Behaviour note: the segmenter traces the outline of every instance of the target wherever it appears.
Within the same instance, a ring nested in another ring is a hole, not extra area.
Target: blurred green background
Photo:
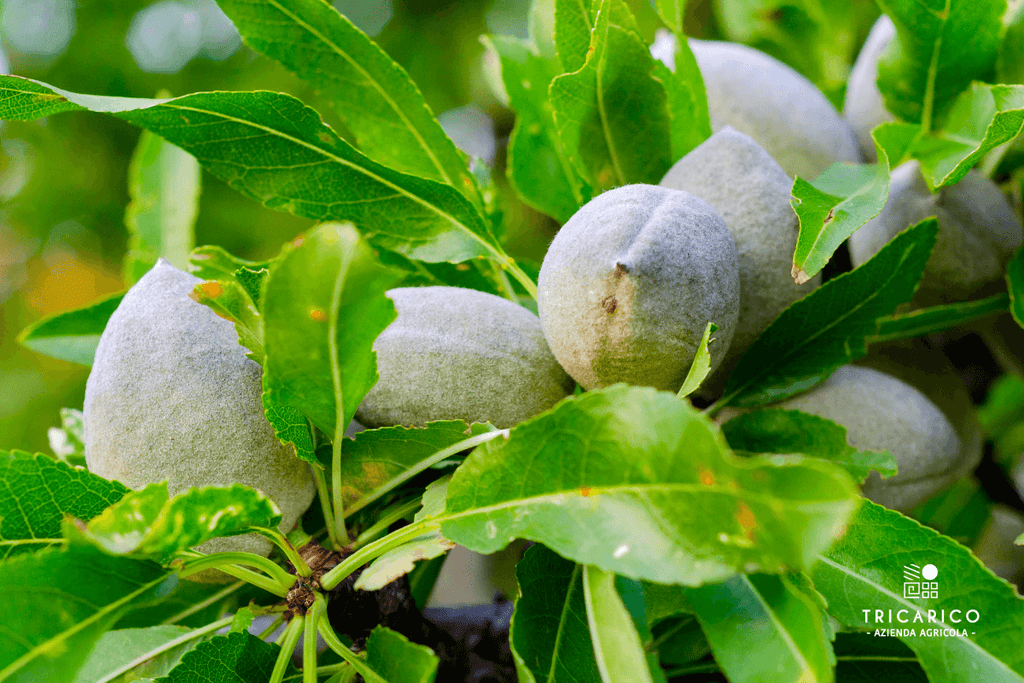
[[[43,356],[20,347],[14,339],[23,328],[49,314],[82,306],[102,295],[122,290],[121,265],[127,242],[123,211],[128,203],[127,166],[141,131],[126,123],[100,114],[74,112],[32,122],[0,122],[0,448],[48,452],[47,428],[60,425],[60,407],[81,408],[89,369]],[[333,112],[311,89],[278,64],[243,46],[233,26],[212,0],[162,0],[154,2],[95,0],[8,0],[0,5],[0,71],[30,77],[74,92],[150,98],[163,88],[176,95],[209,90],[270,90],[290,93],[316,108],[329,124],[345,134]],[[334,0],[334,6],[374,38],[413,77],[446,130],[464,150],[489,162],[499,183],[504,184],[503,149],[515,119],[492,88],[496,76],[479,37],[488,33],[526,36],[530,0]],[[689,4],[686,30],[690,36],[742,40],[776,55],[810,77],[838,104],[850,62],[879,11],[868,0],[816,1],[726,0],[715,3],[703,0]],[[259,259],[274,256],[281,244],[312,225],[311,221],[262,208],[204,172],[195,243],[219,245],[242,258]],[[506,192],[505,239],[512,256],[540,261],[558,226],[550,219],[527,208]],[[649,0],[628,0],[649,43],[660,25]]]

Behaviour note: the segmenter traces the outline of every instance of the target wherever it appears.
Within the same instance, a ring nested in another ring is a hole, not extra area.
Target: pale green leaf
[[[200,166],[194,157],[150,132],[143,131],[129,165],[129,193],[131,200],[125,212],[125,223],[128,229],[129,241],[123,269],[125,281],[130,284],[138,281],[162,256],[177,268],[185,270],[194,242],[194,227],[201,184]]]
[[[102,298],[86,307],[54,314],[36,322],[23,329],[17,339],[20,344],[39,353],[82,365],[91,366],[99,340],[110,317],[119,305],[125,293],[121,292]]]
[[[700,343],[697,349],[694,359],[682,386],[676,396],[682,398],[688,396],[698,388],[710,372],[711,368],[711,359],[709,351],[709,343],[715,340],[709,336],[719,328],[715,323],[709,322],[706,327]]]
[[[638,634],[633,621],[615,587],[615,574],[591,566],[584,566],[583,571],[584,602],[596,660],[602,681],[606,683],[652,683],[652,679]]]

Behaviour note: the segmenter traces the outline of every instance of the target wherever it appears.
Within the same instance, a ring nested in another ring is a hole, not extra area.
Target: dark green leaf
[[[460,420],[429,422],[424,428],[397,426],[365,431],[356,434],[354,441],[346,440],[343,449],[344,455],[341,464],[343,486],[341,494],[346,514],[350,514],[364,507],[436,463],[431,457],[465,439],[496,431],[489,423],[475,423],[471,426]]]
[[[439,661],[437,657],[428,647],[411,642],[403,635],[382,626],[376,626],[366,641],[366,665],[389,683],[429,683],[434,680],[436,669]]]
[[[692,609],[685,597],[685,592],[680,586],[643,582],[643,589],[645,594],[646,612],[646,618],[649,623],[653,624],[658,621],[680,614],[692,614]]]
[[[9,559],[0,565],[0,600],[4,606],[4,616],[0,623],[0,680],[30,681],[34,683],[67,683],[86,659],[96,641],[134,601],[149,595],[164,593],[177,582],[155,563],[110,557],[89,548],[70,548],[63,550],[49,549],[33,555],[26,554]]]
[[[74,467],[85,467],[84,447],[84,417],[82,411],[69,408],[60,408],[61,427],[48,429],[47,434],[50,447],[56,457]]]
[[[91,519],[122,498],[130,490],[118,482],[106,480],[83,469],[75,469],[64,462],[58,461],[41,454],[31,455],[22,451],[0,451],[0,558],[6,558],[12,555],[37,550],[51,544],[62,542],[61,523],[65,515],[84,520]]]
[[[291,444],[295,449],[296,457],[317,466],[321,465],[315,453],[315,445],[312,432],[308,421],[301,410],[282,403],[279,399],[279,394],[275,392],[264,392],[261,397],[267,419],[274,429],[277,437],[283,444]]]
[[[715,323],[709,321],[706,328],[689,371],[677,395],[681,398],[688,396],[698,388],[710,372],[711,366],[711,359],[709,351],[709,343],[714,340],[709,336],[719,328]]]
[[[701,660],[711,652],[710,647],[699,623],[693,615],[681,615],[661,622],[654,627],[653,631],[658,659],[664,665],[678,666]],[[680,594],[684,591],[680,587],[675,587]]]
[[[97,302],[83,308],[59,313],[40,320],[25,328],[18,336],[18,340],[22,345],[39,353],[82,365],[91,366],[97,345],[108,320],[120,303],[125,293],[121,292],[101,298]]]
[[[264,391],[278,404],[299,410],[333,440],[340,438],[363,398],[377,380],[376,362],[372,347],[374,340],[395,318],[394,306],[384,293],[400,280],[401,274],[379,264],[372,250],[351,225],[331,223],[322,225],[298,238],[282,251],[282,256],[272,265],[264,296],[264,338],[267,355],[263,378]]]
[[[193,547],[214,538],[245,533],[254,527],[274,528],[281,522],[281,514],[275,503],[261,492],[239,484],[228,487],[192,488],[172,498],[168,494],[166,481],[130,493],[90,521],[74,535],[75,540],[88,541],[110,554],[163,559],[175,552]]]
[[[1001,21],[1006,5],[1005,0],[879,0],[878,4],[893,20],[897,33],[878,62],[878,86],[885,102],[886,109],[901,119],[922,124],[926,131],[953,100],[975,80],[990,81],[993,75],[1003,28]]]
[[[775,408],[759,410],[742,414],[732,419],[723,426],[723,433],[732,450],[760,454],[797,454],[824,459],[842,465],[858,481],[863,481],[872,470],[878,471],[884,479],[897,474],[897,464],[895,458],[887,452],[860,452],[848,443],[846,428],[827,419],[797,410],[787,410]]]
[[[503,83],[508,94],[510,107],[516,112],[516,123],[509,139],[507,169],[508,180],[524,202],[564,223],[590,198],[590,189],[562,150],[548,97],[548,86],[560,72],[552,60],[538,55],[529,43],[505,35],[490,38],[492,47],[501,59]]]
[[[1010,311],[1018,325],[1024,328],[1024,248],[1020,248],[1007,266],[1006,277],[1010,300]]]
[[[257,51],[280,62],[316,88],[321,95],[329,100],[347,128],[355,135],[359,148],[374,161],[397,170],[440,182],[455,188],[478,206],[483,205],[476,183],[463,158],[436,120],[418,88],[403,69],[350,21],[329,4],[318,0],[279,0],[263,3],[221,0],[220,6],[231,19],[247,44]]]
[[[877,331],[867,339],[869,344],[912,338],[945,331],[987,316],[1007,310],[1010,301],[1006,293],[1000,293],[984,299],[918,309],[907,313],[898,313],[881,317],[877,322]]]
[[[731,456],[717,427],[687,402],[668,392],[619,385],[583,394],[513,428],[507,441],[494,440],[477,448],[456,471],[448,488],[446,511],[439,518],[444,536],[479,553],[493,553],[517,537],[540,541],[564,557],[631,577],[658,582],[697,585],[729,576],[738,569],[776,571],[804,566],[831,540],[860,499],[849,475],[830,463],[810,459],[774,464],[760,458],[742,459]]]
[[[957,683],[973,681],[1020,683],[1024,678],[1024,651],[1020,647],[1020,633],[1024,631],[1024,600],[1009,583],[995,576],[962,545],[895,512],[865,501],[855,517],[847,523],[847,533],[823,555],[810,571],[816,587],[827,599],[830,614],[849,627],[873,629],[904,629],[909,633],[899,638],[915,652],[931,683]],[[905,568],[915,564],[920,570],[930,564],[936,568],[937,598],[905,597],[905,581],[913,583],[917,580],[904,577]],[[931,629],[952,629],[957,633],[937,636],[927,632]],[[977,619],[970,623],[967,610],[977,610]]]
[[[1013,471],[1024,450],[1024,380],[1014,374],[1007,374],[997,380],[991,388],[984,405],[978,409],[978,418],[983,428],[995,443],[995,460],[1009,473]]]
[[[836,679],[842,683],[877,683],[881,681],[888,683],[927,683],[928,679],[913,652],[897,639],[877,637],[872,633],[841,633],[837,635],[834,647],[837,661]]]
[[[1007,3],[1008,7],[1003,19],[1006,28],[1004,37],[1000,47],[1000,53],[997,62],[997,82],[1015,84],[1024,83],[1024,5],[1017,3]]]
[[[159,625],[147,628],[113,630],[103,634],[85,662],[79,670],[72,683],[96,683],[102,680],[109,680],[109,676],[138,658],[163,648],[176,639],[191,632],[189,628],[171,625]],[[183,654],[196,645],[196,641],[187,641],[169,650],[156,654],[154,659],[131,670],[130,680],[134,681],[143,676],[153,677],[165,674],[175,666]],[[112,680],[123,682],[126,675],[120,675]]]
[[[921,173],[933,191],[940,187],[958,182],[989,151],[1017,137],[1024,126],[1024,85],[990,85],[975,83],[956,100],[937,133],[923,137],[914,145],[913,156],[921,161]]]
[[[520,590],[510,628],[510,642],[521,682],[534,681],[538,683],[600,683],[601,677],[595,658],[587,618],[583,582],[583,567],[561,557],[539,543],[529,548],[517,567],[516,574]]]
[[[158,683],[268,683],[280,650],[278,645],[265,642],[247,632],[240,632],[220,636],[199,644],[196,648],[185,654],[178,665],[166,676],[158,679]],[[299,677],[299,672],[289,663],[285,675]]]
[[[967,546],[972,546],[988,521],[992,502],[975,478],[965,477],[923,503],[911,512],[910,516]]]
[[[675,39],[674,71],[659,61],[655,61],[653,75],[662,82],[666,93],[669,116],[671,123],[671,154],[670,163],[674,163],[711,136],[712,131],[707,96],[702,76],[694,56],[687,40]]]
[[[151,131],[195,156],[203,167],[241,193],[271,208],[318,220],[352,220],[376,245],[425,261],[458,261],[499,252],[482,217],[463,195],[450,186],[395,171],[373,161],[339,138],[315,111],[289,95],[265,91],[197,93],[165,101],[92,96],[72,93],[19,77],[0,77],[0,118],[11,120],[35,119],[53,112],[53,103],[63,99],[73,109],[106,112]]]
[[[686,595],[710,643],[715,659],[732,683],[749,683],[764,681],[803,683],[832,681],[834,660],[829,634],[824,627],[824,613],[819,601],[810,594],[814,589],[798,575],[740,574],[720,583],[686,589]]]
[[[878,214],[885,204],[889,193],[890,171],[906,157],[911,146],[920,133],[919,126],[899,123],[885,123],[875,129],[872,133],[879,161],[870,165],[835,163],[811,183],[797,176],[794,182],[791,202],[800,222],[800,231],[793,261],[792,276],[798,284],[805,283],[823,268],[837,248],[854,232]]]
[[[550,88],[550,98],[558,131],[566,153],[597,193],[618,186],[633,183],[657,184],[671,166],[672,142],[665,87],[654,75],[654,60],[647,47],[636,34],[612,23],[610,16],[614,0],[603,0],[590,41],[590,49],[584,66],[578,71],[555,77]]]
[[[585,566],[583,570],[584,602],[596,661],[604,683],[620,682],[653,683],[643,648],[634,623],[615,587],[615,575],[592,566]]]
[[[899,305],[911,300],[936,240],[937,220],[929,218],[902,232],[869,260],[854,270],[831,280],[785,310],[745,353],[727,380],[725,394],[718,405],[756,406],[775,402],[810,388],[823,381],[838,367],[866,354],[865,340],[875,332],[877,319],[893,313]]]
[[[194,157],[148,131],[143,131],[129,166],[129,192],[131,199],[124,216],[129,235],[128,252],[125,257],[123,272],[125,281],[130,284],[138,281],[162,256],[178,268],[184,270],[194,243],[193,228],[197,212],[201,178],[199,165]]]

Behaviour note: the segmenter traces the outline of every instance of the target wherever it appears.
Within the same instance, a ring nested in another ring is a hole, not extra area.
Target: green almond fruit
[[[712,368],[720,362],[736,329],[740,305],[740,284],[736,245],[722,217],[708,203],[684,191],[639,184],[617,188],[601,194],[581,208],[558,232],[543,261],[538,281],[538,309],[544,333],[558,362],[587,390],[620,382],[677,391],[684,381],[708,322],[718,324]]]
[[[357,409],[356,420],[370,428],[395,425],[422,426],[431,421],[460,419],[469,422],[489,422],[500,428],[508,428],[547,409],[571,393],[575,385],[554,358],[543,335],[537,316],[512,301],[487,293],[463,288],[435,286],[391,289],[387,294],[397,310],[397,318],[380,334],[374,344],[380,378]]]
[[[315,489],[308,464],[295,457],[293,447],[281,444],[266,418],[262,402],[262,367],[247,357],[232,323],[189,297],[201,280],[161,260],[127,292],[102,334],[87,383],[84,403],[85,457],[90,472],[135,488],[166,480],[172,497],[192,487],[223,486],[239,483],[260,490],[277,504],[283,516],[281,531],[289,531],[313,501]],[[260,535],[248,534],[211,540],[198,548],[203,552],[244,551],[268,555],[272,544]]]

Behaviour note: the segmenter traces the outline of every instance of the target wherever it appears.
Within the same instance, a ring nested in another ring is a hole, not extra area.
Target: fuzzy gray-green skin
[[[797,285],[791,276],[792,260],[799,232],[798,219],[790,204],[791,179],[767,152],[748,136],[727,125],[678,161],[661,181],[660,186],[689,192],[709,203],[724,219],[737,247],[741,290],[741,306],[735,334],[721,365],[705,382],[706,387],[720,385],[743,353],[784,309],[816,288],[821,283],[819,274],[803,285]],[[712,355],[723,355],[716,343],[711,348]]]
[[[816,86],[789,66],[753,48],[739,44],[691,39],[689,43],[704,79],[713,127],[716,131],[728,125],[750,136],[772,156],[788,175],[812,180],[834,163],[842,161],[859,162],[861,157],[856,138],[846,122]]]
[[[884,480],[873,471],[862,486],[864,496],[893,510],[908,511],[953,481],[958,473],[962,454],[961,442],[953,426],[941,411],[919,391],[890,375],[865,367],[848,365],[840,367],[824,384],[776,405],[781,408],[800,410],[826,418],[846,427],[849,444],[861,450],[889,451],[898,463],[898,475]]]
[[[284,515],[280,528],[288,532],[313,500],[315,489],[308,464],[296,458],[292,447],[281,445],[265,416],[261,398],[262,367],[247,357],[232,323],[217,316],[212,310],[188,297],[200,280],[161,260],[131,288],[109,321],[100,340],[86,388],[84,407],[86,462],[91,472],[136,489],[166,479],[171,496],[193,487],[222,486],[240,483],[260,490],[276,503]],[[199,548],[204,552],[244,551],[267,555],[272,550],[269,540],[254,534],[212,540]]]
[[[939,228],[935,247],[928,261],[915,301],[919,306],[965,300],[1002,290],[1006,286],[1003,279],[1006,264],[1020,246],[1024,235],[1020,219],[998,187],[981,173],[973,170],[959,182],[932,195],[920,173],[918,161],[909,161],[892,171],[889,199],[879,214],[851,236],[848,241],[853,266],[858,266],[870,258],[899,232],[929,216],[937,216]]]
[[[873,26],[855,62],[848,79],[843,110],[843,114],[857,137],[862,153],[866,159],[872,162],[877,161],[877,154],[870,132],[879,124],[895,120],[894,116],[887,110],[882,96],[877,86],[877,71],[879,58],[897,32],[892,21],[886,14],[882,14]]]
[[[544,337],[537,316],[507,299],[470,289],[437,286],[392,289],[386,294],[394,303],[398,316],[374,342],[380,379],[361,404],[356,414],[358,421],[370,428],[394,425],[421,426],[430,421],[461,419],[467,422],[489,422],[500,428],[507,428],[551,407],[574,390],[573,382],[555,360]]]
[[[736,246],[721,216],[706,202],[686,192],[650,185],[629,185],[605,192],[582,207],[559,231],[545,255],[538,281],[538,308],[544,333],[559,363],[585,388],[605,387],[618,382],[675,391],[683,384],[708,321],[716,323],[719,354],[712,354],[713,367],[719,363],[733,336],[739,311],[740,291]]]

